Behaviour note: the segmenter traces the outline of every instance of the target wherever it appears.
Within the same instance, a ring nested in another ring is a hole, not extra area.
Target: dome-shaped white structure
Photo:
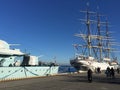
[[[0,40],[0,54],[5,55],[23,55],[25,54],[21,52],[20,49],[10,49],[10,46],[6,41]]]
[[[8,43],[2,40],[0,40],[0,49],[9,49],[10,48]]]

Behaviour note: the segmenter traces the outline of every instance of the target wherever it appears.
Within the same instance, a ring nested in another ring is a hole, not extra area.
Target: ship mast
[[[93,51],[95,53],[96,56],[96,53],[94,51],[95,49],[93,48],[98,48],[99,50],[100,56],[100,60],[102,60],[102,54],[103,50],[102,45],[102,40],[103,36],[102,38],[101,33],[100,27],[101,27],[100,17],[99,13],[94,12],[90,11],[89,10],[88,6],[90,5],[88,3],[87,6],[87,10],[85,11],[80,11],[86,14],[86,18],[85,19],[81,19],[81,21],[84,21],[86,25],[86,29],[87,33],[83,34],[75,34],[75,36],[80,37],[82,37],[86,44],[87,45],[79,45],[82,47],[86,47],[88,50],[87,54],[88,52],[88,57],[91,56],[92,56],[92,49]],[[91,22],[97,23],[97,35],[94,34],[96,33],[92,33],[92,29],[90,28],[91,26]],[[91,20],[91,17],[89,17],[93,14],[93,15],[97,15],[97,21],[95,20]],[[98,43],[97,46],[94,46],[94,42],[96,39],[97,41],[98,39]],[[93,40],[94,38],[95,40],[94,41]]]
[[[108,21],[106,19],[106,34],[107,42],[106,40],[107,52],[107,58],[110,58],[110,45],[109,36],[108,25]]]
[[[91,20],[90,17],[91,14],[95,14],[95,12],[93,12],[89,11],[89,10],[88,6],[89,8],[89,3],[87,3],[87,10],[83,11],[80,11],[86,14],[86,18],[84,19],[80,19],[80,20],[85,22],[86,26],[87,32],[86,34],[75,34],[75,36],[80,37],[84,38],[83,39],[83,41],[84,39],[87,45],[82,45],[82,47],[86,47],[88,50],[88,56],[92,56],[92,48],[93,48],[91,40],[95,38],[97,36],[95,35],[91,35],[91,28],[90,30],[91,23],[89,22],[94,22],[94,20]]]
[[[88,39],[87,37],[88,48],[89,52],[88,50],[89,54],[90,57],[91,55],[91,39],[90,26],[90,13],[88,7],[89,7],[89,3],[87,3],[87,7],[88,5],[86,13],[87,17],[87,19],[86,23],[88,34],[87,35]]]
[[[98,35],[98,44],[100,55],[100,62],[102,59],[102,42],[101,33],[100,30],[101,32],[100,27],[101,27],[100,20],[100,16],[98,12],[97,14],[97,23]]]

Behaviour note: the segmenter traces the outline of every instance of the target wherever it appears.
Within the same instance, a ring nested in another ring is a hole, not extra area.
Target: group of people
[[[114,70],[112,66],[112,68],[108,67],[107,68],[105,72],[107,78],[108,77],[115,78],[115,70]],[[92,73],[93,73],[91,69],[88,69],[87,73],[88,81],[91,82],[92,82]],[[120,73],[120,69],[118,67],[116,70],[118,74]],[[100,68],[97,68],[97,73],[101,73]]]
[[[106,76],[106,77],[110,77],[114,78],[115,76],[115,71],[112,66],[111,70],[108,66],[105,72]]]

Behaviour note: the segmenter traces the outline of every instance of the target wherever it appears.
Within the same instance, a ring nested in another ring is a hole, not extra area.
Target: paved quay
[[[93,74],[93,82],[91,83],[90,84],[87,80],[87,75],[85,74],[69,74],[67,75],[50,76],[46,77],[38,78],[28,79],[12,81],[0,82],[0,90],[118,90],[120,87],[120,74],[118,74],[117,73],[116,78],[112,79],[113,78],[106,78],[105,74]]]

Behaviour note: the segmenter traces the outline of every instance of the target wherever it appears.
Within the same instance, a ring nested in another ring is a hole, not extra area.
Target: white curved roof
[[[2,40],[0,40],[0,49],[9,49],[9,44],[6,42]]]
[[[23,53],[18,49],[10,49],[10,47],[8,43],[2,40],[0,40],[0,54],[5,55],[24,55],[24,53]]]

